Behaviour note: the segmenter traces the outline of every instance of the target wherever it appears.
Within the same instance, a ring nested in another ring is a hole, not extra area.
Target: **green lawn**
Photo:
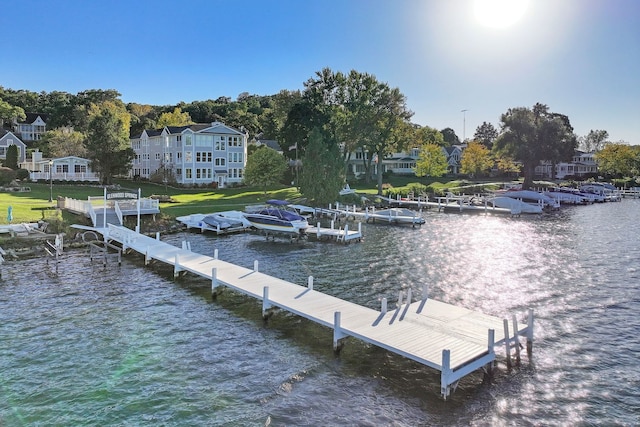
[[[302,197],[295,187],[285,187],[271,188],[266,195],[262,189],[248,187],[221,189],[202,188],[194,189],[165,187],[164,185],[142,181],[120,180],[116,182],[121,188],[136,191],[140,188],[143,197],[149,197],[153,195],[169,195],[176,203],[163,202],[160,204],[162,215],[172,217],[197,213],[203,213],[227,210],[244,210],[245,206],[264,202],[272,198],[294,201]],[[0,193],[0,224],[6,224],[8,207],[12,206],[13,223],[32,222],[53,217],[64,220],[68,223],[74,222],[74,215],[55,211],[57,197],[68,197],[85,201],[90,196],[102,196],[104,189],[98,186],[62,184],[54,182],[52,187],[47,183],[27,183],[32,191],[21,193]],[[450,189],[469,183],[465,181],[447,181],[443,179],[443,183],[416,177],[404,176],[393,176],[384,179],[385,186],[400,188],[412,183],[431,184],[433,188]],[[376,182],[357,182],[350,186],[360,193],[377,194]],[[53,197],[54,202],[49,202],[50,193]]]

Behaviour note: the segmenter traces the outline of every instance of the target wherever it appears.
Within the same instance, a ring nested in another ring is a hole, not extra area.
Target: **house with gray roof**
[[[129,175],[133,178],[149,179],[160,174],[165,175],[161,178],[166,181],[173,177],[177,183],[187,185],[207,185],[212,184],[220,188],[241,183],[243,179],[247,156],[247,134],[220,122],[214,122],[210,124],[196,124],[185,126],[167,126],[162,129],[146,130],[130,139],[131,146],[136,154]]]
[[[40,140],[42,136],[46,131],[46,123],[48,119],[47,114],[37,113],[32,113],[25,113],[26,117],[24,121],[14,121],[13,126],[14,132],[19,135],[22,141],[27,142]]]
[[[17,146],[18,150],[18,164],[25,161],[26,155],[26,146],[24,142],[17,136],[13,132],[2,129],[0,129],[0,160],[4,161],[6,158],[7,148],[12,145]]]

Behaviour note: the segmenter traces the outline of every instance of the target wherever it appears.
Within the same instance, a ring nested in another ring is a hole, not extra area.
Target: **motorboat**
[[[352,194],[356,194],[356,191],[350,188],[350,187],[348,183],[346,183],[344,187],[339,191],[339,195],[343,196]]]
[[[259,230],[264,230],[267,234],[274,233],[280,233],[291,234],[300,236],[306,234],[306,230],[309,226],[308,221],[291,207],[286,200],[281,200],[274,199],[266,201],[267,205],[256,209],[256,207],[248,208],[248,212],[244,212],[244,217],[250,222],[252,226]]]
[[[500,208],[509,209],[512,215],[518,214],[539,214],[543,212],[543,207],[539,204],[535,204],[527,203],[519,199],[505,196],[496,196],[487,200],[487,202],[493,206]]]
[[[252,225],[244,216],[242,212],[238,211],[226,211],[207,214],[194,214],[178,217],[175,219],[180,222],[188,228],[196,228],[202,231],[213,231],[217,233],[227,233],[249,229]]]
[[[425,223],[425,219],[412,210],[403,208],[390,208],[381,210],[367,211],[365,215],[366,221],[379,222],[399,225],[401,224],[420,225]]]
[[[578,190],[569,188],[550,188],[542,193],[556,200],[561,204],[587,204],[593,202],[592,198],[586,196],[580,193]]]
[[[531,190],[513,189],[507,190],[496,193],[496,196],[503,196],[521,200],[523,202],[535,205],[539,205],[544,208],[546,207],[554,209],[558,209],[560,207],[560,203],[555,199],[551,197],[536,191]]]

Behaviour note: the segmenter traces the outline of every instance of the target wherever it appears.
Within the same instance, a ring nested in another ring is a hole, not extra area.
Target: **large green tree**
[[[602,150],[608,142],[609,135],[606,130],[590,130],[588,134],[580,139],[580,144],[582,149],[587,152],[596,152]]]
[[[70,128],[65,127],[47,131],[42,137],[40,141],[40,144],[43,148],[44,155],[50,157],[64,157],[68,156],[87,157],[87,149],[85,145],[85,136],[82,132],[75,131]]]
[[[415,174],[419,177],[439,177],[444,175],[447,173],[448,167],[447,159],[442,147],[432,143],[424,144],[420,149],[419,156],[416,161]]]
[[[21,107],[12,105],[0,99],[0,128],[2,128],[5,122],[11,123],[15,118],[19,121],[23,121],[26,117],[25,112]]]
[[[262,146],[248,156],[244,174],[244,180],[246,184],[259,187],[263,189],[266,194],[267,188],[279,183],[282,179],[288,167],[285,158],[278,152],[266,146]]]
[[[491,157],[491,154],[488,148],[482,143],[475,141],[471,141],[463,152],[461,162],[461,172],[464,174],[468,174],[472,177],[480,176],[486,173],[490,170],[494,163]]]
[[[532,109],[524,107],[511,108],[501,116],[502,128],[502,134],[495,140],[494,149],[498,155],[509,157],[522,163],[524,176],[523,189],[531,188],[535,168],[543,160],[551,161],[554,166],[557,161],[570,160],[577,145],[577,140],[567,117],[563,115],[549,112],[546,105],[537,103]]]
[[[172,112],[166,112],[161,114],[157,121],[157,127],[162,128],[166,126],[184,126],[194,124],[188,112],[183,112],[180,107],[175,107]]]
[[[335,201],[337,196],[345,181],[344,169],[338,148],[335,144],[328,144],[323,141],[321,132],[317,130],[313,130],[310,135],[308,144],[302,157],[302,173],[300,177],[300,190],[302,195],[315,202],[316,205],[323,206]]]
[[[474,136],[474,140],[479,142],[491,151],[493,143],[498,136],[498,132],[492,124],[484,121],[481,125],[477,127]]]
[[[97,104],[90,104],[88,115],[86,147],[92,170],[98,174],[103,184],[111,184],[114,176],[127,173],[135,154],[129,145],[129,114],[121,103],[107,101]]]
[[[631,146],[626,144],[616,143],[609,143],[596,154],[596,158],[598,165],[598,169],[599,173],[605,176],[616,177],[620,178],[633,176],[639,173],[640,169],[640,146]]]

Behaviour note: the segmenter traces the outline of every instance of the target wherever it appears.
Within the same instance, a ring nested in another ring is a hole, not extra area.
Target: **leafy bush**
[[[16,178],[22,181],[28,181],[30,178],[30,174],[28,170],[20,168],[20,169],[17,170],[16,174]]]
[[[4,186],[9,184],[16,179],[17,174],[15,170],[8,167],[0,167],[0,185]]]

